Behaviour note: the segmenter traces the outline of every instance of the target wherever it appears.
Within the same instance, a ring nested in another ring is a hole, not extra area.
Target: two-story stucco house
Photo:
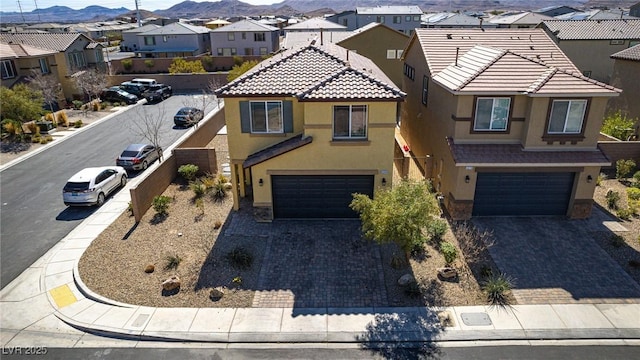
[[[280,49],[279,42],[279,35],[280,29],[251,19],[246,19],[211,30],[211,42],[212,56],[250,56],[267,55],[275,52]]]
[[[411,35],[415,28],[419,28],[421,23],[422,10],[417,6],[376,6],[374,7],[358,7],[354,10],[342,12],[327,17],[327,20],[334,22],[347,27],[347,30],[351,31],[373,22],[384,24],[395,30]]]
[[[47,76],[52,76],[58,82],[60,82],[57,72],[52,71],[52,66],[56,66],[55,55],[57,51],[44,49],[22,44],[11,43],[11,44],[0,42],[0,59],[1,85],[10,89],[15,84],[24,80],[24,79],[34,75],[34,72]]]
[[[195,56],[210,52],[210,29],[203,26],[196,26],[180,22],[176,22],[164,26],[137,34],[139,49],[134,51],[143,57],[158,58],[167,58]]]
[[[94,42],[83,34],[75,33],[0,33],[0,42],[8,44],[20,44],[54,51],[53,60],[49,59],[46,60],[49,70],[55,74],[61,85],[64,97],[68,99],[72,99],[74,94],[80,94],[80,92],[76,87],[72,78],[73,74],[88,68],[97,68],[105,70],[106,66],[103,55],[103,47],[101,44]]]
[[[157,29],[161,27],[160,25],[152,24],[146,24],[146,25],[128,30],[122,32],[122,40],[120,44],[120,50],[124,52],[134,52],[138,50],[141,46],[143,44],[144,38],[139,38],[138,34]]]
[[[217,95],[224,98],[234,202],[234,208],[238,209],[240,197],[251,196],[254,208],[261,208],[266,218],[331,218],[358,217],[349,207],[354,192],[373,196],[376,187],[392,186],[394,135],[398,114],[398,103],[404,100],[404,95],[373,62],[362,56],[333,44],[307,46],[282,52],[262,62],[239,78],[216,91]]]
[[[583,76],[550,38],[540,29],[420,29],[412,38],[404,54],[404,90],[407,94],[400,127],[402,136],[443,197],[444,205],[453,219],[468,219],[473,216],[495,215],[566,215],[572,218],[582,218],[590,216],[596,180],[602,166],[608,166],[610,162],[597,146],[598,136],[608,98],[619,95],[618,89]]]

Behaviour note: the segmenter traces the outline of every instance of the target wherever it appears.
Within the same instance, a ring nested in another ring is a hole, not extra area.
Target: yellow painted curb
[[[56,303],[59,309],[60,308],[67,306],[77,302],[77,300],[75,296],[71,290],[67,284],[60,286],[49,291],[50,294]]]

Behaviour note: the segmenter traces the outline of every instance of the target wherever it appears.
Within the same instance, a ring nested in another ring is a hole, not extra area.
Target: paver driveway
[[[519,304],[562,303],[640,303],[640,287],[592,238],[593,232],[610,231],[603,225],[603,221],[610,220],[599,209],[594,208],[592,218],[585,220],[572,220],[556,217],[498,217],[476,218],[472,221],[478,228],[494,231],[495,244],[488,250],[501,271],[515,278],[515,288],[513,292]]]

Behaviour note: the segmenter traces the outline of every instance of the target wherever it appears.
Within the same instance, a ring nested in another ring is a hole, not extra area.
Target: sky
[[[30,12],[36,9],[36,4],[39,9],[48,8],[54,6],[66,6],[75,9],[81,9],[91,5],[97,5],[109,8],[117,8],[124,7],[132,10],[135,9],[135,0],[20,0],[20,4],[23,12]],[[167,9],[176,4],[183,2],[185,0],[139,0],[139,8],[150,11]],[[19,12],[18,0],[2,0],[0,3],[0,11],[9,12]],[[265,5],[282,2],[284,0],[239,0],[253,5]],[[197,2],[203,2],[204,0],[191,0]],[[216,0],[206,0],[212,2],[216,2]]]

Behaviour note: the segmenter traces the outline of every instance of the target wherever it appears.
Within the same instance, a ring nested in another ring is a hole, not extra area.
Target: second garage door
[[[575,173],[487,173],[478,173],[472,216],[501,216],[558,215],[566,215],[572,192]]]
[[[374,175],[315,175],[311,176],[305,175],[298,176],[288,175],[275,175],[271,177],[272,183],[273,209],[275,218],[351,218],[358,217],[358,214],[349,207],[353,193],[361,193],[373,197]]]

